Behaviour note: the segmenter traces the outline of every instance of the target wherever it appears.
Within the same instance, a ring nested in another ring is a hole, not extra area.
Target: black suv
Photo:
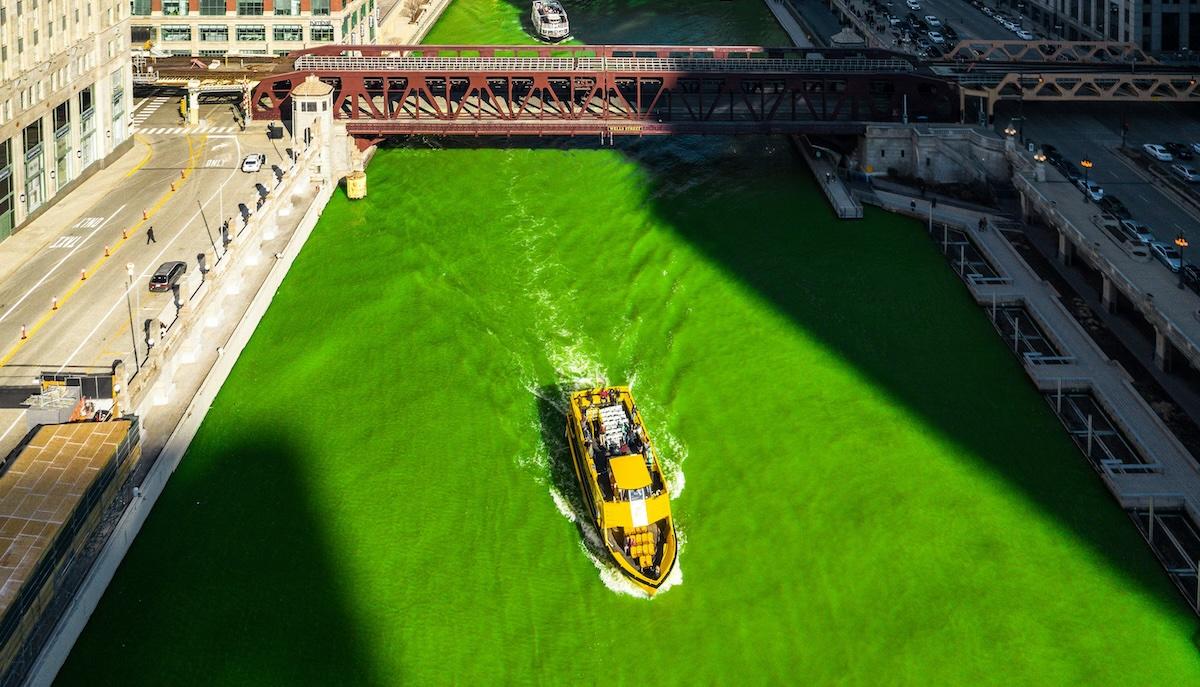
[[[1189,147],[1179,143],[1171,142],[1163,143],[1163,147],[1177,160],[1192,160],[1194,157]]]
[[[1132,215],[1127,208],[1119,198],[1113,195],[1105,195],[1098,203],[1099,207],[1120,219],[1131,219]]]
[[[186,264],[181,261],[173,261],[164,263],[159,267],[151,278],[149,284],[149,290],[153,292],[170,291],[179,281],[186,272]]]

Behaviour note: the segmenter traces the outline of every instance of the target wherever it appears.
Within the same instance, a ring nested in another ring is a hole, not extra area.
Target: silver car
[[[1200,170],[1190,166],[1182,164],[1175,164],[1171,166],[1171,170],[1175,175],[1188,182],[1195,182],[1200,181]]]
[[[1165,266],[1173,272],[1178,272],[1181,265],[1181,256],[1177,248],[1173,245],[1159,241],[1155,241],[1149,244],[1151,254]]]
[[[1153,233],[1149,226],[1139,221],[1131,219],[1120,220],[1120,222],[1123,232],[1130,240],[1146,244],[1157,242],[1157,238]]]

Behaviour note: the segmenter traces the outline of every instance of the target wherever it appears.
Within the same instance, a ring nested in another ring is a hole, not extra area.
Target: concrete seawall
[[[138,488],[137,497],[131,500],[42,651],[26,682],[30,685],[49,685],[67,658],[172,474],[181,461],[213,402],[245,346],[253,334],[277,291],[316,225],[335,188],[333,184],[321,184],[284,248],[275,256],[275,260],[224,344],[216,348],[217,355],[179,421],[174,427],[146,477]],[[174,379],[163,374],[142,396],[137,413],[142,419],[153,413],[156,385],[174,384]],[[280,189],[279,196],[285,198],[309,183],[299,163],[288,185]],[[208,297],[192,315],[194,321],[203,318],[221,305],[221,300]],[[251,252],[245,251],[226,268],[229,273],[244,268]],[[278,216],[277,210],[253,229],[258,230]],[[173,351],[177,357],[185,353],[181,349]]]

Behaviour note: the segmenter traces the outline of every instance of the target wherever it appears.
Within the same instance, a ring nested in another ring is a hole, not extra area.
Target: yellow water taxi
[[[624,575],[652,596],[664,582],[676,564],[677,542],[670,510],[669,491],[654,448],[628,387],[602,387],[573,392],[568,402],[566,435],[583,498],[612,558]]]

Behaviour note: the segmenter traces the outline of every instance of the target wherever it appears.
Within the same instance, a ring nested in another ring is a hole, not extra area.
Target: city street
[[[189,275],[198,269],[197,254],[220,251],[220,225],[229,218],[231,237],[241,225],[241,213],[255,211],[257,198],[275,185],[274,174],[287,165],[286,150],[269,142],[263,132],[206,134],[204,130],[237,131],[228,104],[201,105],[201,124],[188,134],[136,134],[139,143],[130,153],[141,160],[114,188],[89,188],[86,181],[78,192],[95,197],[92,205],[0,284],[0,385],[29,386],[41,371],[106,369],[118,358],[131,367],[146,356],[143,322],[160,315],[172,302],[171,292],[149,293],[148,279],[162,262],[177,260],[187,263]],[[133,114],[139,132],[181,127],[176,98],[157,97],[137,100]],[[0,409],[0,454],[10,449],[25,431],[22,408]],[[247,153],[265,153],[267,161],[258,173],[243,173],[239,163]],[[147,239],[152,226],[155,242]]]
[[[1118,152],[1121,142],[1121,122],[1126,116],[1130,124],[1127,145],[1139,151],[1143,143],[1160,143],[1167,139],[1187,143],[1200,140],[1200,121],[1173,105],[1145,103],[1130,105],[1092,103],[1086,108],[1065,104],[1026,104],[1023,109],[1025,119],[1023,133],[1028,142],[1053,145],[1068,159],[1077,164],[1086,157],[1094,163],[1088,178],[1100,184],[1106,193],[1119,196],[1135,218],[1150,225],[1160,239],[1170,241],[1180,230],[1195,234],[1196,217],[1160,190],[1157,184],[1140,175],[1133,164]],[[1017,116],[1018,108],[1015,103],[1004,103],[1004,109],[997,108],[995,128],[1002,131]]]

